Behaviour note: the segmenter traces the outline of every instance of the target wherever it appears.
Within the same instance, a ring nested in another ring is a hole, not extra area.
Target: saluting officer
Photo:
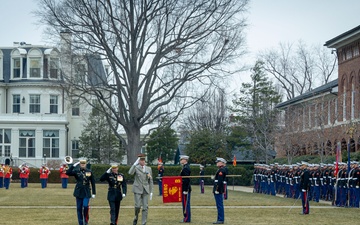
[[[214,194],[217,210],[217,221],[212,224],[224,224],[225,219],[224,210],[224,206],[223,204],[225,188],[223,184],[223,182],[227,180],[226,179],[227,171],[225,170],[226,160],[222,158],[217,158],[216,163],[218,169],[214,178],[213,194]]]
[[[118,173],[118,164],[114,164],[100,177],[100,181],[107,181],[109,185],[108,190],[107,200],[108,200],[110,208],[110,221],[111,221],[110,225],[117,225],[120,207],[120,203],[122,199],[126,196],[127,190],[127,186],[124,174],[120,173]]]
[[[96,193],[95,180],[94,176],[91,170],[86,167],[86,160],[81,160],[70,167],[66,173],[69,176],[74,176],[76,180],[76,184],[73,195],[76,197],[77,214],[78,220],[79,225],[88,225],[89,217],[89,207],[90,197],[95,198]],[[80,165],[80,169],[74,169],[79,165]],[[91,182],[91,188],[89,187]]]
[[[138,215],[142,205],[142,225],[146,225],[148,212],[148,197],[150,194],[150,200],[152,199],[153,191],[153,183],[152,172],[151,168],[145,165],[145,158],[146,158],[145,154],[139,154],[138,158],[134,164],[130,168],[128,173],[131,175],[135,174],[132,190],[134,194],[135,210],[135,216],[133,221],[133,225],[136,225],[138,220]]]

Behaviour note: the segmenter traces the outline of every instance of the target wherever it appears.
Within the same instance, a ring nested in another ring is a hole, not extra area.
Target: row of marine
[[[308,164],[307,169],[309,172],[309,187],[307,199],[311,201],[319,202],[320,200],[332,202],[332,205],[340,207],[355,207],[359,208],[360,184],[360,173],[359,162],[355,161],[350,162],[350,167],[345,163],[338,163],[334,162],[333,164]],[[301,180],[301,175],[303,171],[301,167],[302,163],[298,163],[289,165],[280,165],[276,163],[271,165],[263,164],[255,164],[253,177],[254,187],[254,192],[272,195],[282,195],[287,198],[291,198],[298,199],[301,195],[301,190],[300,186]]]

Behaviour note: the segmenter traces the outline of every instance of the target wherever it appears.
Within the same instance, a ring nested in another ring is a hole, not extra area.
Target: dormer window
[[[11,77],[14,79],[18,79],[22,78],[23,74],[23,59],[26,55],[26,50],[21,48],[16,48],[18,49],[14,49],[11,54]]]
[[[50,78],[53,79],[59,79],[59,58],[50,58]]]
[[[3,80],[3,54],[1,50],[0,51],[0,80]]]
[[[28,77],[31,78],[42,78],[42,69],[41,71],[42,65],[42,52],[38,49],[31,49],[28,53]]]
[[[21,76],[21,59],[19,58],[13,58],[13,78],[20,78]]]
[[[40,57],[32,58],[31,56],[29,64],[30,66],[30,72],[29,77],[32,78],[40,78],[41,76],[41,59]]]
[[[51,49],[46,49],[44,52],[45,57],[44,61],[45,71],[43,71],[47,74],[43,76],[46,77],[50,79],[54,79],[58,80],[59,78],[60,72],[59,67],[60,69],[60,61],[59,54],[58,50],[54,48],[49,48]]]

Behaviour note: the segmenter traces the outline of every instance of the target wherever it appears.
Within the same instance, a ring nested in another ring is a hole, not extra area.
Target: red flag
[[[180,202],[182,201],[182,180],[181,176],[165,176],[162,178],[163,198],[163,203]]]
[[[337,176],[339,169],[338,164],[339,166],[339,161],[342,162],[341,149],[341,143],[339,142],[337,143],[336,154],[336,159],[335,172],[335,176]]]
[[[233,163],[234,168],[237,164],[236,159],[236,155],[234,155],[233,162]]]

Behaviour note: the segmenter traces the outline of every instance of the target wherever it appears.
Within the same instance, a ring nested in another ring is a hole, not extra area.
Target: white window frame
[[[12,113],[20,113],[21,111],[21,95],[19,94],[13,94],[12,97]],[[13,107],[18,106],[18,112],[15,112],[15,108]],[[15,97],[18,97],[18,102],[15,102],[16,98],[15,100]]]
[[[58,107],[59,109],[58,101],[59,97],[58,99],[58,95],[50,95],[49,105],[50,109],[49,107],[49,112],[53,114],[58,114]],[[56,109],[56,110],[53,109],[57,108]]]
[[[71,143],[71,156],[74,158],[78,158],[79,151],[80,141],[81,140],[72,140]]]
[[[11,155],[11,129],[2,129],[1,127],[0,132],[0,157],[10,157]],[[9,138],[4,138],[7,136]]]
[[[36,154],[36,145],[35,130],[19,130],[19,154],[19,158],[35,158]],[[21,151],[25,151],[25,155],[20,155],[23,152]],[[34,145],[33,146],[29,146],[30,143]],[[29,154],[32,153],[34,154]]]
[[[1,50],[0,51],[0,80],[3,80],[4,79],[3,74],[3,54]]]
[[[39,113],[41,112],[41,108],[40,104],[41,102],[41,95],[39,94],[30,94],[29,97],[29,113]],[[39,110],[36,110],[37,109]]]
[[[60,152],[59,143],[60,145],[59,134],[59,130],[43,130],[43,156],[45,156],[48,158],[59,158]]]
[[[20,57],[12,57],[11,62],[11,70],[12,78],[15,79],[21,79],[22,77],[22,58]],[[15,65],[17,70],[18,68],[19,72],[19,76],[17,77],[15,77]],[[16,65],[19,63],[19,66]],[[16,59],[16,63],[15,61]]]
[[[49,65],[48,78],[50,79],[59,80],[59,73],[60,63],[60,59],[56,57],[50,57],[49,62],[48,61]],[[54,73],[57,76],[53,77]]]
[[[78,99],[72,99],[72,103],[71,101],[72,107],[72,116],[80,116],[80,100]]]
[[[27,77],[30,79],[42,79],[43,77],[43,56],[42,51],[36,48],[34,48],[30,50],[27,55]],[[34,76],[33,71],[34,70],[35,72],[35,68],[37,72],[38,71],[36,76]]]

